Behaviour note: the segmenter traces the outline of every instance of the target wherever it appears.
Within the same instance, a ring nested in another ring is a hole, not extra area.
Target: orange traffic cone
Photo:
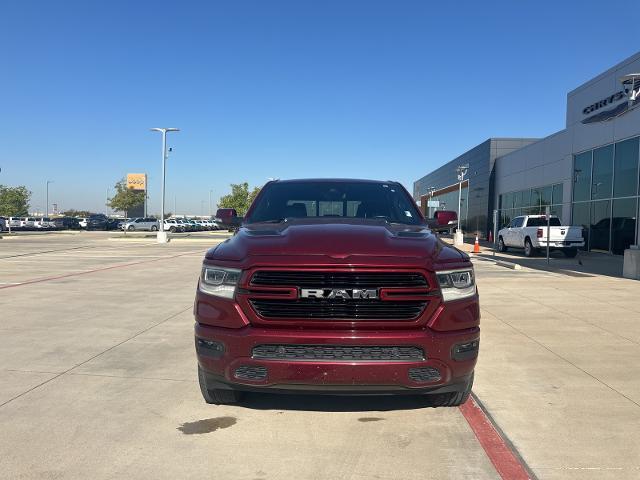
[[[474,248],[473,253],[480,253],[480,248],[478,238],[478,237],[476,234]]]

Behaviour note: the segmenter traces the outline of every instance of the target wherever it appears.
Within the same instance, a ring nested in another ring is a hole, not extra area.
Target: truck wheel
[[[200,389],[204,399],[207,404],[223,405],[228,404],[234,404],[240,401],[242,396],[242,392],[233,390],[213,389],[209,389],[206,384],[206,377],[204,372],[198,364],[198,376]]]
[[[151,226],[151,231],[154,232],[158,230],[158,227],[154,226]]]
[[[432,407],[455,407],[464,404],[467,400],[471,392],[474,379],[474,373],[472,373],[471,377],[462,390],[455,392],[431,395],[430,398]]]
[[[134,231],[135,229],[136,228],[132,225],[131,224],[128,228],[129,231]]]
[[[526,258],[527,257],[532,257],[536,255],[536,250],[532,245],[530,238],[526,238],[524,248]]]
[[[172,226],[172,227],[169,228],[170,233],[174,233],[176,232],[176,228]]]
[[[577,256],[578,250],[577,248],[569,248],[567,249],[563,249],[563,251],[564,255],[568,258],[574,258]]]
[[[505,245],[502,237],[500,235],[498,242],[498,251],[501,252],[505,252],[507,251],[507,247]]]

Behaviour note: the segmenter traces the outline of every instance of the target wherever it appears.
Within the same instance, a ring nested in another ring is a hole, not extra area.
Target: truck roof
[[[392,183],[398,183],[397,181],[387,180],[356,179],[350,178],[302,178],[300,179],[295,179],[279,180],[281,179],[272,180],[272,182],[277,183],[289,183],[312,182],[326,182],[363,183],[375,183],[379,184]]]

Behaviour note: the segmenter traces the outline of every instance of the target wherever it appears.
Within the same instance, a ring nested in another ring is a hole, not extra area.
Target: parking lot
[[[0,478],[94,478],[365,479],[500,479],[502,466],[462,408],[432,408],[421,398],[250,395],[240,406],[206,406],[198,389],[193,341],[193,298],[202,256],[208,247],[226,238],[226,234],[208,234],[159,246],[151,239],[114,241],[106,231],[74,234],[29,235],[0,241]],[[482,312],[482,341],[474,394],[532,476],[542,479],[640,479],[640,282],[600,275],[570,275],[564,269],[547,271],[537,269],[507,270],[480,256],[475,261]]]

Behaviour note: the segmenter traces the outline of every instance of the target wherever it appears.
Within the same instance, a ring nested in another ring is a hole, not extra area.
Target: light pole
[[[457,227],[456,234],[454,238],[454,245],[463,245],[464,241],[463,233],[460,228],[461,215],[462,191],[462,186],[464,179],[464,177],[468,171],[469,165],[461,165],[456,168],[457,173],[457,177],[459,181],[459,191],[457,223]]]
[[[180,130],[177,128],[152,128],[151,131],[157,131],[162,133],[162,175],[161,198],[161,216],[157,238],[157,243],[167,243],[168,239],[166,232],[164,230],[164,218],[165,196],[165,181],[166,177],[165,173],[167,156],[166,139],[167,132],[176,132]]]
[[[211,217],[213,216],[212,211],[212,195],[213,191],[212,188],[209,192],[209,216]]]
[[[49,205],[49,184],[51,183],[55,183],[51,180],[47,180],[46,183],[46,210],[45,217],[48,217]]]
[[[106,190],[105,205],[105,216],[108,216],[108,212],[109,194],[110,189],[108,186]]]

